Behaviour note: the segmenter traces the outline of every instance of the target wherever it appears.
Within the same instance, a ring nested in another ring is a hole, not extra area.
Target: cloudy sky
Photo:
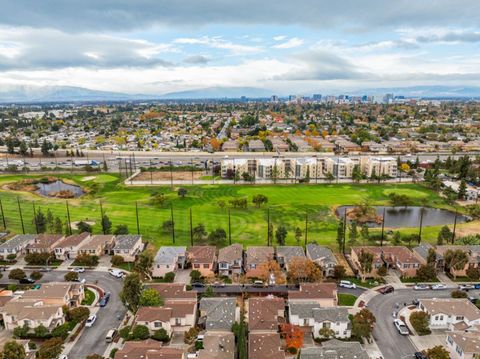
[[[65,85],[129,93],[156,94],[215,86],[239,86],[264,88],[280,94],[299,94],[335,92],[369,88],[426,85],[476,86],[480,84],[480,0],[397,0],[393,2],[382,0],[243,0],[239,1],[217,0],[0,0],[0,85],[18,84],[33,85]]]

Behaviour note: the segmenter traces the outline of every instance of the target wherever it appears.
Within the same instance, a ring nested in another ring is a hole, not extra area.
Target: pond
[[[455,213],[447,210],[427,207],[424,208],[419,206],[399,207],[374,206],[377,214],[382,218],[384,207],[385,209],[385,227],[395,228],[418,227],[420,223],[421,212],[423,209],[423,226],[432,226],[453,224],[455,220]],[[350,209],[356,206],[342,206],[337,208],[336,212],[337,216],[343,216],[345,209]],[[470,219],[464,215],[458,214],[457,217],[457,223],[462,223],[467,221]],[[381,227],[381,223],[368,223],[368,227]]]
[[[50,183],[40,183],[36,184],[38,190],[35,192],[41,195],[46,197],[69,198],[74,198],[82,196],[85,193],[81,187],[76,185],[68,184],[60,180],[55,181]]]

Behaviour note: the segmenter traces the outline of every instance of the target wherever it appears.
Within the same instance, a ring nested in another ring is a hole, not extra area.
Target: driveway
[[[174,282],[176,283],[189,284],[191,279],[190,277],[191,269],[185,269],[183,270],[177,270],[175,274]]]

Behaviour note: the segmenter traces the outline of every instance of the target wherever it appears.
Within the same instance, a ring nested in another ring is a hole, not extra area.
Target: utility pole
[[[171,158],[170,160],[170,175],[171,189],[173,192],[173,166]]]
[[[382,225],[381,236],[381,240],[380,245],[383,246],[384,236],[384,228],[385,222],[386,210],[384,206],[383,210]]]
[[[138,235],[140,235],[139,217],[138,208],[138,203],[137,201],[135,202],[136,216],[137,232]]]
[[[34,218],[34,222],[36,230],[36,234],[39,234],[39,228],[38,226],[36,213],[35,202],[32,202]]]
[[[308,238],[308,209],[306,209],[305,214],[305,228],[304,241],[305,247],[307,246]]]
[[[193,227],[192,214],[192,210],[190,207],[190,236],[191,246],[193,246]]]
[[[17,197],[17,201],[19,213],[22,229],[22,233],[25,234],[25,229],[23,219],[21,208],[20,204],[19,197]]]
[[[454,244],[456,233],[456,226],[457,222],[458,210],[455,211],[454,223],[452,237],[452,244]]]
[[[3,205],[1,199],[0,200],[0,209],[2,217],[3,225],[3,226],[6,231],[6,220],[4,214]]]
[[[105,235],[106,233],[103,220],[104,218],[104,216],[102,203],[100,200],[99,205],[100,205],[101,219],[101,223],[100,221],[101,225],[103,234]]]
[[[422,232],[423,220],[424,211],[424,207],[421,208],[420,219],[419,236],[418,243],[422,242],[421,241]]]
[[[347,220],[347,210],[345,207],[344,216],[344,220],[343,227],[344,225],[343,234],[342,252],[344,255],[345,253],[345,246],[346,238]]]
[[[228,209],[228,221],[229,237],[229,242],[230,246],[232,244],[231,233],[231,216],[230,209]]]
[[[152,186],[153,182],[153,173],[152,162],[153,161],[149,160],[150,164],[149,170],[150,174],[150,183]]]
[[[193,163],[193,159],[192,157],[190,162],[191,170],[191,182],[193,186],[194,183],[194,170]]]
[[[271,209],[267,208],[267,246],[270,246],[270,210]]]
[[[68,225],[69,235],[72,235],[71,221],[68,202],[67,200],[66,202],[67,217]]]
[[[174,245],[175,243],[175,226],[173,210],[173,204],[171,204],[171,214],[172,230],[172,241]]]

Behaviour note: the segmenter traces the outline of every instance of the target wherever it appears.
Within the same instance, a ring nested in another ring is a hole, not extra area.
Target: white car
[[[123,278],[125,274],[121,270],[115,269],[109,269],[109,273],[113,276],[117,278]]]
[[[94,315],[89,316],[87,320],[86,321],[85,326],[88,327],[92,327],[95,322],[97,318],[97,317],[94,313]]]
[[[80,273],[84,273],[85,271],[86,270],[82,267],[76,267],[78,268],[73,268],[72,271],[75,272]]]
[[[356,284],[346,280],[341,280],[339,284],[339,287],[349,288],[352,289],[356,289]]]
[[[430,286],[426,284],[417,284],[414,286],[414,290],[426,290],[430,289]]]
[[[440,290],[447,289],[447,286],[445,284],[441,283],[437,284],[432,285],[432,290]]]
[[[458,287],[459,290],[465,290],[467,291],[471,289],[475,289],[475,286],[474,285],[466,284],[460,284]]]
[[[395,319],[394,322],[394,324],[396,328],[401,335],[408,335],[409,333],[409,331],[407,327],[403,321],[399,319]]]

